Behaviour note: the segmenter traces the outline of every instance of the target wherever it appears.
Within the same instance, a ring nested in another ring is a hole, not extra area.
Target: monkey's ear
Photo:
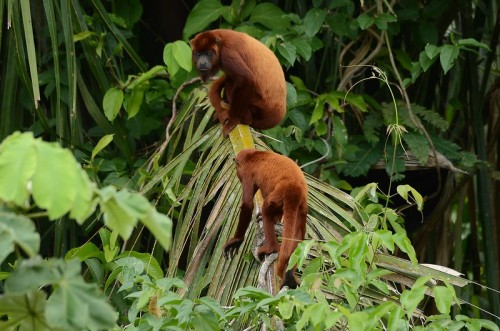
[[[220,37],[216,37],[215,42],[219,47],[221,43],[221,38]]]
[[[192,46],[193,46],[193,40],[195,39],[190,39],[189,41],[189,45]]]

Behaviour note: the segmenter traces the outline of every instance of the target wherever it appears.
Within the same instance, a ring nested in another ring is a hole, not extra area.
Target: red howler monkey
[[[206,81],[222,69],[225,74],[212,83],[209,94],[210,101],[214,108],[216,117],[223,126],[223,133],[226,138],[230,132],[238,123],[247,124],[256,129],[267,129],[277,126],[286,114],[286,85],[283,71],[277,57],[264,44],[245,33],[229,30],[219,29],[199,33],[191,42],[193,61],[202,80]],[[220,96],[224,88],[225,100]]]
[[[304,175],[298,166],[290,158],[268,151],[258,151],[254,149],[247,149],[238,153],[236,160],[237,174],[242,184],[243,193],[239,221],[234,237],[227,242],[224,247],[224,253],[226,257],[234,254],[243,241],[246,231],[251,220],[254,206],[253,198],[259,188],[264,198],[262,209],[262,213],[265,242],[258,250],[258,256],[262,259],[264,255],[279,251],[278,259],[276,267],[277,273],[282,279],[281,287],[286,286],[290,288],[296,288],[299,283],[295,275],[295,268],[285,272],[290,256],[299,243],[305,238],[307,209],[307,186]],[[283,230],[281,248],[278,242],[274,229],[274,224],[279,221],[283,216]]]

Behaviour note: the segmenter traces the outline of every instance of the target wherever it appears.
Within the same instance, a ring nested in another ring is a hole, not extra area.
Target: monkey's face
[[[219,46],[220,42],[218,37],[209,31],[207,32],[203,32],[197,35],[191,42],[193,61],[196,66],[199,75],[203,81],[207,81],[210,77],[215,75],[219,69]]]
[[[205,51],[193,51],[193,58],[199,75],[202,79],[204,81],[208,80],[214,73],[215,75],[214,68],[214,64],[216,64],[215,52],[211,50]]]

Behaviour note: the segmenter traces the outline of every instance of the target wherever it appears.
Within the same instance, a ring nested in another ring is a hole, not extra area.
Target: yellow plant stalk
[[[229,137],[233,147],[234,154],[237,155],[240,151],[244,149],[255,148],[255,145],[251,133],[250,129],[248,125],[239,124],[230,132]],[[261,210],[263,199],[260,190],[255,194],[255,199],[258,210]]]

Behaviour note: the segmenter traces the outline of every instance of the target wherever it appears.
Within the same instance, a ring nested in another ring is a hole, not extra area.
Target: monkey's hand
[[[222,129],[224,137],[226,138],[228,137],[230,132],[240,123],[239,119],[229,118],[228,119],[224,124],[223,123]]]
[[[227,258],[231,258],[235,256],[238,250],[238,249],[243,241],[243,238],[237,238],[235,237],[231,239],[224,245],[223,252],[224,250],[224,256]]]
[[[278,247],[274,247],[271,245],[267,245],[267,243],[265,243],[258,249],[257,254],[258,257],[260,261],[264,261],[266,255],[271,255],[269,254],[275,253],[279,251],[279,245]]]

